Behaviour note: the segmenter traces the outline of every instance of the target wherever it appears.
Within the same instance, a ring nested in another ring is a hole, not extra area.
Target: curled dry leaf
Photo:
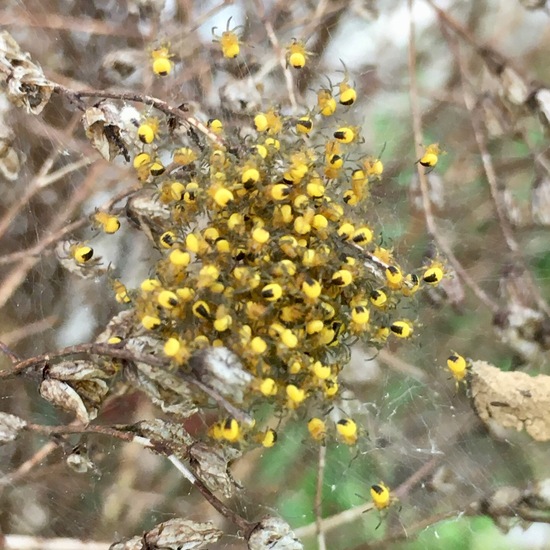
[[[249,550],[264,550],[268,548],[271,550],[303,550],[303,544],[297,539],[287,523],[280,518],[272,517],[267,517],[260,522],[252,532],[248,541],[248,546]]]
[[[15,134],[14,130],[8,121],[8,115],[12,107],[5,96],[0,95],[0,172],[5,179],[9,181],[15,181],[18,177],[22,162],[26,156],[21,151],[17,151],[14,146],[15,138]]]
[[[522,372],[504,372],[488,363],[481,361],[477,361],[472,364],[470,385],[474,408],[482,421],[488,424],[495,423],[499,426],[506,428],[512,428],[518,431],[524,430],[536,441],[550,441],[550,376],[544,375],[531,376]]]
[[[226,498],[230,498],[234,493],[235,483],[229,471],[229,463],[241,455],[240,451],[231,447],[223,448],[195,441],[180,424],[158,419],[143,421],[135,425],[140,434],[144,437],[165,443],[174,453],[179,458],[184,460],[188,459],[195,475],[204,482],[212,492],[221,491]]]
[[[0,73],[0,83],[5,90],[9,100],[19,107],[24,107],[28,113],[39,114],[48,102],[53,91],[53,85],[46,79],[40,66],[32,62],[29,52],[23,52],[17,43],[7,31],[2,31],[0,35],[0,63],[10,74]]]
[[[113,317],[111,319],[103,331],[100,333],[96,339],[96,343],[101,344],[106,344],[111,337],[118,337],[124,340],[128,339],[135,329],[135,313],[131,310],[123,310]]]
[[[198,442],[189,448],[190,464],[196,476],[204,482],[210,490],[214,492],[219,491],[228,499],[233,495],[236,484],[229,470],[229,463],[237,458],[242,454],[239,450],[229,447],[222,448],[208,445],[204,443]]]
[[[244,394],[248,389],[253,379],[252,375],[244,369],[243,365],[237,356],[227,348],[223,347],[212,347],[200,351],[194,354],[189,361],[190,366],[200,380],[223,396],[230,398],[233,403],[242,403]]]
[[[49,378],[42,381],[40,388],[40,393],[43,398],[51,403],[55,406],[67,411],[75,414],[76,418],[83,424],[87,424],[92,418],[78,392],[67,383],[59,380]]]
[[[97,468],[91,460],[85,448],[79,447],[75,449],[67,456],[66,461],[67,465],[74,471],[77,473],[87,473],[88,471],[92,471],[97,472]]]
[[[138,389],[145,392],[155,404],[160,406],[163,411],[175,415],[186,418],[196,413],[198,409],[194,402],[197,396],[189,385],[181,378],[171,373],[167,368],[154,366],[141,362],[136,362],[134,371],[127,369],[126,373],[128,381]],[[134,338],[130,338],[125,342],[125,347],[137,356],[151,354],[158,356],[161,355],[162,345],[158,340],[147,336],[141,336]]]
[[[498,76],[502,87],[502,92],[505,98],[513,104],[520,106],[524,105],[529,99],[531,90],[528,83],[516,70],[506,64]]]
[[[48,368],[48,378],[63,381],[69,383],[78,394],[85,406],[91,419],[95,418],[100,407],[110,388],[104,379],[110,376],[95,364],[88,361],[78,360],[76,361],[66,361],[53,365]]]
[[[539,88],[534,95],[534,108],[538,111],[540,119],[542,123],[547,129],[550,128],[550,90],[545,88]]]
[[[223,532],[215,528],[211,522],[200,523],[178,518],[176,518],[159,524],[149,531],[140,537],[134,537],[126,541],[117,542],[111,545],[109,550],[142,550],[146,549],[179,550],[196,550],[207,547],[206,545],[215,543],[223,534]]]
[[[128,219],[135,227],[139,229],[154,243],[158,246],[158,238],[165,230],[166,224],[170,219],[171,215],[171,211],[168,205],[160,203],[157,199],[157,193],[156,189],[150,189],[146,188],[134,193],[128,200],[126,204],[125,212]]]
[[[494,319],[494,328],[500,339],[511,347],[527,361],[535,364],[541,361],[550,348],[550,319],[538,310],[525,306],[514,299],[515,295],[511,294],[513,300],[509,301],[507,310],[496,315]]]
[[[11,145],[11,143],[4,143],[4,139],[0,137],[0,171],[5,179],[9,181],[15,181],[18,177],[20,171],[21,165],[19,154]],[[4,153],[1,152],[3,149]]]
[[[157,419],[139,422],[135,426],[139,431],[141,436],[154,440],[159,440],[167,443],[172,448],[183,448],[191,445],[194,441],[181,424]]]
[[[97,106],[91,107],[86,110],[83,116],[83,125],[87,136],[93,145],[106,160],[111,161],[120,154],[128,155],[125,144],[122,140],[121,135],[119,111],[115,105],[105,102]]]
[[[536,183],[531,194],[531,212],[533,220],[535,223],[546,226],[550,226],[550,178],[546,177],[542,177]]]
[[[6,413],[0,412],[0,444],[7,443],[11,441],[15,440],[21,430],[24,429],[27,424],[25,421],[17,416]]]
[[[93,380],[107,378],[106,373],[91,362],[82,360],[77,360],[73,361],[64,361],[51,366],[48,369],[48,377],[68,381],[76,381]]]

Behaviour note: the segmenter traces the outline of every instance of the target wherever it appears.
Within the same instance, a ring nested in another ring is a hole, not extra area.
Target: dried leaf
[[[245,392],[248,390],[253,379],[252,375],[244,369],[243,365],[237,356],[227,348],[223,347],[212,347],[200,351],[194,354],[189,361],[189,365],[195,373],[198,378],[221,395],[231,399],[233,403],[242,403]]]
[[[178,518],[176,518],[159,524],[149,531],[145,533],[142,537],[134,537],[128,540],[115,543],[110,546],[109,550],[143,550],[146,548],[162,550],[198,550],[205,547],[206,545],[215,543],[223,534],[223,532],[215,528],[211,522],[200,523]]]
[[[89,414],[92,419],[96,418],[98,412],[108,392],[109,388],[106,382],[100,379],[71,382],[71,386],[75,389],[84,402]]]
[[[154,403],[160,406],[163,411],[175,415],[185,418],[189,417],[197,412],[194,389],[189,386],[183,379],[173,374],[169,370],[149,365],[138,361],[136,365],[138,372],[134,374],[136,388],[146,392]],[[129,338],[125,347],[137,355],[145,353],[151,353],[151,347],[161,349],[158,341],[148,337]]]
[[[51,366],[48,369],[48,377],[60,380],[71,381],[93,380],[99,378],[106,378],[107,374],[95,364],[89,361],[79,360],[73,361],[64,361]]]
[[[483,361],[477,361],[472,364],[470,384],[474,407],[482,421],[488,424],[494,423],[502,428],[512,428],[518,431],[524,430],[536,441],[550,441],[550,376],[544,375],[530,376],[525,373],[516,371],[510,372],[505,372]]]
[[[76,391],[87,409],[90,418],[95,418],[104,399],[108,393],[109,387],[105,380],[109,375],[92,362],[81,360],[75,361],[66,361],[53,365],[48,368],[48,378],[68,382],[72,388]]]
[[[39,114],[48,102],[53,91],[53,85],[46,79],[40,66],[32,62],[29,53],[21,50],[18,44],[6,30],[0,33],[0,63],[11,71],[8,77],[3,74],[0,82],[4,85],[9,100],[19,107],[25,107],[28,113]]]
[[[516,71],[508,65],[505,65],[499,75],[500,82],[502,87],[502,91],[505,98],[513,104],[520,106],[525,104],[529,98],[531,90],[527,81]]]
[[[547,128],[550,127],[550,90],[545,88],[540,88],[534,95],[535,107],[539,114],[539,116],[542,122]]]
[[[267,517],[258,524],[250,536],[248,542],[248,546],[249,550],[303,550],[303,545],[295,536],[286,522],[280,518],[272,517]]]
[[[93,145],[106,160],[111,161],[120,154],[127,154],[126,147],[122,140],[121,135],[120,121],[119,112],[116,106],[110,103],[103,103],[96,107],[91,107],[86,110],[83,116],[83,125],[87,136]]]
[[[100,333],[96,339],[96,343],[106,344],[110,338],[117,336],[124,340],[128,339],[135,330],[135,313],[131,310],[124,310],[111,318],[104,331]]]
[[[84,424],[88,424],[91,418],[82,399],[74,388],[67,383],[56,379],[44,379],[40,386],[40,393],[43,398],[54,405],[74,414],[79,421]]]
[[[88,471],[92,471],[96,472],[98,470],[94,464],[90,459],[86,450],[80,447],[79,447],[66,457],[66,463],[71,469],[77,473],[87,473]]]
[[[190,465],[192,466],[194,472],[208,487],[211,491],[221,491],[226,498],[230,498],[233,494],[236,485],[234,480],[229,471],[229,463],[239,457],[241,453],[239,450],[229,447],[222,448],[210,446],[204,443],[198,442],[189,448]]]
[[[517,285],[508,285],[510,299],[507,309],[495,316],[494,321],[495,331],[501,340],[511,347],[526,360],[533,363],[541,361],[550,347],[550,319],[534,308],[524,305],[526,299],[522,299],[522,294],[513,291],[521,287],[521,283]],[[529,279],[526,273],[524,286],[526,289]]]
[[[27,424],[25,421],[17,416],[6,413],[0,412],[0,444],[7,443],[16,439],[22,429],[24,429]]]
[[[19,174],[21,167],[21,160],[24,156],[20,157],[20,154],[12,147],[13,136],[11,132],[11,128],[7,128],[4,124],[1,113],[0,116],[0,171],[7,181],[15,181]]]
[[[158,238],[165,230],[166,224],[171,218],[171,211],[168,205],[159,202],[157,196],[157,192],[154,188],[140,190],[139,193],[134,193],[128,200],[126,206],[126,215],[129,221],[131,222],[139,229],[156,245],[158,245]]]
[[[139,431],[142,436],[155,440],[165,441],[172,447],[186,447],[192,445],[194,441],[181,424],[162,420],[160,419],[154,419],[149,421],[142,421],[136,424],[135,426]]]
[[[188,418],[198,411],[193,390],[180,378],[175,376],[165,369],[160,368],[138,362],[134,365],[127,365],[123,372],[128,383],[148,396],[154,404],[159,406],[166,413],[184,418]],[[130,338],[126,343],[128,349],[138,355],[144,351],[143,340],[150,340],[157,346],[157,341],[147,337]]]

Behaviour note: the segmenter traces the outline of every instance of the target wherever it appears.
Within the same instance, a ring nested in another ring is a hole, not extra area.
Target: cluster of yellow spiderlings
[[[157,239],[163,257],[156,264],[154,276],[143,281],[139,290],[132,294],[137,320],[144,330],[156,334],[162,342],[165,355],[182,368],[195,351],[211,346],[225,346],[235,352],[255,378],[252,395],[269,400],[281,408],[296,409],[309,401],[330,400],[339,392],[338,375],[348,359],[350,346],[358,337],[380,346],[390,335],[405,339],[413,335],[413,322],[397,315],[399,302],[412,296],[423,283],[436,285],[444,275],[444,266],[435,261],[419,275],[403,272],[390,251],[375,243],[375,229],[356,215],[355,207],[368,199],[369,184],[383,175],[382,161],[361,155],[359,128],[339,124],[329,131],[324,123],[336,105],[328,102],[329,89],[321,90],[318,110],[302,117],[287,117],[274,108],[256,114],[250,122],[255,131],[244,138],[225,132],[223,123],[215,118],[206,124],[225,144],[207,141],[200,147],[174,147],[171,173],[167,173],[155,154],[157,140],[161,141],[159,121],[147,119],[138,129],[138,136],[146,149],[133,158],[139,179],[158,188],[158,201],[170,208],[171,219]],[[210,431],[213,436],[233,443],[242,434],[234,419],[226,419]],[[354,421],[336,425],[341,440],[353,445],[358,437]]]
[[[150,275],[136,290],[128,290],[120,280],[113,283],[116,300],[133,308],[138,330],[157,338],[165,355],[178,368],[184,368],[193,353],[212,346],[225,346],[237,355],[254,378],[248,405],[267,399],[279,410],[320,409],[339,394],[339,374],[349,359],[350,347],[357,338],[380,347],[389,337],[411,338],[415,323],[399,314],[401,303],[411,298],[423,285],[436,286],[445,275],[444,265],[436,259],[417,273],[403,271],[390,250],[377,243],[375,228],[363,218],[371,184],[382,179],[384,167],[381,159],[363,154],[361,132],[357,126],[342,122],[358,96],[346,70],[341,82],[318,90],[316,106],[298,116],[288,116],[273,106],[250,117],[250,129],[226,131],[224,121],[214,118],[203,124],[207,137],[199,138],[195,129],[188,143],[170,144],[167,120],[146,116],[136,129],[136,142],[141,144],[132,161],[140,182],[157,190],[158,201],[171,215],[156,237],[161,256]],[[249,433],[233,418],[224,418],[209,429],[209,436],[232,443],[250,439],[270,448],[278,438],[274,430]],[[213,37],[227,59],[238,57],[242,41],[228,23],[226,31]],[[174,67],[168,47],[163,45],[152,52],[152,70],[157,76],[168,77]],[[293,40],[285,52],[288,66],[303,69],[310,55],[302,41]],[[350,417],[335,423],[336,438],[350,446],[358,442],[358,427]],[[121,225],[116,216],[98,211],[93,221],[107,233],[115,233]],[[71,246],[70,254],[79,266],[93,260],[93,249],[83,242]],[[324,419],[313,416],[306,425],[312,439],[323,442],[328,432]],[[418,162],[427,167],[434,167],[441,150],[433,143]],[[460,365],[453,363],[452,373],[458,381]],[[170,153],[172,162],[166,165],[160,160]],[[339,123],[331,122],[337,113]]]

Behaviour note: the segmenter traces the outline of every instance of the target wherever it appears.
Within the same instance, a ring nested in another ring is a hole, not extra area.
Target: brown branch
[[[136,354],[124,348],[106,344],[88,343],[67,347],[57,351],[36,356],[16,362],[12,368],[0,371],[0,380],[24,374],[28,370],[40,368],[53,361],[61,360],[74,355],[97,355],[147,364],[156,367],[166,369],[170,369],[170,362],[150,354]],[[175,375],[204,392],[238,421],[247,425],[251,424],[251,419],[248,414],[234,406],[216,391],[193,376],[177,370]],[[0,350],[7,354],[11,353],[4,344],[0,343]]]
[[[2,352],[10,359],[13,364],[18,364],[21,360],[18,355],[11,351],[7,345],[3,342],[0,341],[0,351]],[[0,373],[2,372],[4,371],[0,371]]]
[[[10,254],[0,257],[0,265],[4,265],[20,261],[28,257],[35,257],[40,255],[50,246],[56,243],[68,235],[90,223],[89,215],[87,215],[69,224],[62,227],[58,230],[47,235],[36,244],[28,249]],[[101,210],[110,211],[116,203],[134,193],[139,188],[133,187],[119,193],[109,200],[106,204],[101,207]]]
[[[81,205],[93,192],[97,191],[97,174],[98,170],[95,166],[88,174],[84,181],[76,190],[67,202],[63,205],[59,204],[59,211],[63,214],[54,218],[45,232],[47,234],[63,230],[69,220],[74,213]],[[26,256],[8,273],[2,281],[0,287],[0,308],[3,307],[13,294],[25,280],[28,274],[40,261],[40,257],[30,256]]]
[[[25,27],[57,30],[71,32],[78,32],[90,34],[127,37],[128,38],[140,38],[141,35],[135,26],[121,25],[114,25],[104,20],[100,20],[91,18],[80,18],[52,13],[40,13],[33,17],[33,11],[29,10],[10,10],[0,11],[0,25],[14,25],[18,29]]]
[[[29,535],[9,534],[0,534],[0,547],[4,550],[109,550],[112,544],[108,542],[88,541],[72,538],[49,538]]]
[[[23,326],[2,334],[3,343],[7,346],[11,346],[19,342],[19,341],[43,332],[52,328],[58,320],[58,317],[54,315],[49,316],[27,324]]]
[[[253,0],[259,17],[265,28],[268,37],[273,47],[277,59],[283,71],[289,98],[293,111],[296,113],[298,106],[294,90],[294,81],[293,76],[286,62],[285,53],[282,49],[271,22],[267,18],[263,4],[261,0]]]
[[[229,508],[214,495],[203,482],[199,479],[174,455],[170,445],[123,430],[109,426],[99,425],[78,425],[48,426],[29,423],[25,426],[26,430],[51,436],[58,435],[89,433],[117,438],[126,442],[135,442],[157,453],[167,457],[172,463],[184,476],[188,481],[194,485],[208,502],[221,514],[233,523],[247,535],[256,527],[257,523],[251,523]],[[185,454],[189,451],[178,446],[178,451]]]
[[[100,425],[90,425],[76,424],[52,426],[29,423],[23,429],[30,431],[50,436],[59,435],[90,433],[109,436],[128,442],[134,442],[136,438],[135,434],[108,426]]]
[[[257,522],[250,522],[229,508],[214,495],[206,486],[203,482],[195,477],[178,458],[173,455],[167,457],[176,467],[199,491],[208,502],[222,515],[228,519],[243,531],[243,535],[245,539],[248,539],[250,535],[257,525]]]
[[[499,306],[475,281],[462,266],[446,242],[441,236],[441,232],[437,227],[433,213],[429,193],[429,187],[424,167],[417,162],[416,166],[419,179],[423,211],[428,232],[434,240],[441,251],[446,257],[458,275],[479,299],[483,303],[495,314],[499,311]],[[416,156],[419,159],[422,155],[422,125],[416,77],[416,60],[415,27],[413,13],[413,0],[408,0],[409,10],[409,52],[408,59],[409,81],[409,91],[411,106]]]
[[[42,464],[42,463],[52,452],[58,448],[60,442],[50,441],[44,445],[31,457],[21,464],[19,466],[16,470],[0,478],[0,487],[12,486],[27,475],[32,469]]]
[[[119,92],[104,90],[72,90],[62,85],[51,82],[53,88],[53,92],[66,97],[71,100],[76,104],[81,106],[83,97],[87,97],[128,101],[139,103],[153,107],[167,115],[188,124],[192,126],[202,133],[209,139],[220,147],[225,148],[223,140],[218,136],[209,130],[204,124],[181,108],[172,106],[166,102],[157,98],[148,95],[125,91]]]
[[[505,186],[498,181],[496,170],[488,146],[486,131],[481,123],[482,117],[475,100],[475,91],[468,90],[467,71],[456,37],[450,35],[447,28],[443,26],[442,31],[458,65],[464,104],[469,114],[471,123],[486,179],[489,186],[491,198],[497,215],[499,225],[507,247],[512,252],[515,263],[520,264],[524,272],[529,272],[528,266],[519,244],[514,235],[512,227],[507,214],[507,209],[502,192]],[[530,277],[525,277],[523,282],[541,311],[550,314],[549,306],[542,296],[540,290]]]

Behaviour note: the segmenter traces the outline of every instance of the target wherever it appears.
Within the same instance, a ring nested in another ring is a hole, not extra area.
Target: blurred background
[[[382,518],[376,510],[338,523],[326,533],[328,548],[550,548],[550,527],[509,521],[501,531],[488,516],[466,517],[460,513],[504,485],[527,487],[548,476],[548,443],[534,442],[525,434],[491,433],[476,418],[464,388],[457,389],[444,364],[451,350],[473,359],[485,360],[504,370],[520,369],[531,374],[548,373],[550,269],[550,166],[544,89],[549,82],[550,17],[545,2],[451,1],[413,2],[415,42],[410,50],[411,15],[407,1],[194,1],[186,0],[5,0],[0,9],[0,23],[43,68],[46,77],[71,89],[129,90],[156,96],[175,106],[186,103],[199,119],[220,118],[246,125],[259,106],[280,105],[290,113],[303,113],[316,102],[316,89],[340,81],[345,67],[359,95],[348,117],[363,129],[365,153],[381,157],[386,169],[380,183],[373,186],[368,215],[385,245],[393,248],[404,268],[413,269],[439,251],[452,275],[438,288],[422,294],[408,316],[416,324],[415,338],[378,351],[357,346],[343,376],[348,387],[346,408],[360,424],[361,436],[357,448],[328,445],[321,511],[326,518],[365,504],[371,484],[383,481],[393,489],[424,468],[426,473]],[[85,137],[78,112],[70,102],[55,95],[40,117],[28,115],[0,96],[0,339],[22,358],[93,339],[120,308],[105,278],[80,279],[61,267],[55,252],[55,242],[70,237],[90,240],[105,263],[111,262],[130,288],[149,274],[149,248],[144,237],[123,220],[122,231],[111,237],[92,231],[86,217],[116,194],[135,184],[135,174],[120,156],[113,164],[102,159]],[[109,541],[138,534],[176,515],[199,521],[211,519],[228,534],[214,548],[244,548],[231,527],[164,459],[138,447],[94,436],[85,440],[95,467],[81,475],[66,467],[67,443],[48,446],[48,440],[28,434],[16,443],[0,447],[0,526],[1,532]],[[312,530],[319,447],[309,440],[303,417],[282,426],[274,449],[248,451],[231,469],[242,488],[228,505],[251,520],[273,513],[282,515],[294,529],[305,528],[305,548],[318,548]],[[1,383],[0,409],[44,425],[63,423],[68,419],[40,398],[32,383],[17,379]],[[97,418],[101,424],[131,422],[158,415],[144,396],[138,393],[111,399]],[[291,84],[297,107],[293,106],[280,51],[295,38],[304,40],[313,56]],[[231,17],[230,27],[242,24],[242,55],[235,61],[226,60],[212,40],[212,27],[223,33]],[[423,189],[415,168],[419,148],[437,141],[445,151]],[[175,66],[170,80],[155,79],[149,69],[151,49],[169,42]],[[422,142],[413,128],[413,111],[419,116]],[[32,459],[28,472],[19,466]]]

